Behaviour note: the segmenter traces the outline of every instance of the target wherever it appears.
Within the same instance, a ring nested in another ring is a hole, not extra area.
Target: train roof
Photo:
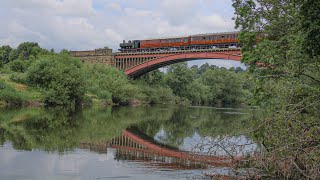
[[[142,39],[143,40],[159,40],[168,39],[183,38],[190,37],[187,35],[185,36],[174,36],[162,37],[156,38]]]
[[[234,31],[230,32],[225,32],[213,33],[201,34],[191,35],[191,37],[206,36],[216,35],[227,34],[236,34],[240,32],[238,31]]]
[[[192,37],[207,36],[215,35],[228,34],[235,34],[240,32],[238,31],[234,31],[230,32],[223,32],[213,33],[199,34],[180,36],[172,36],[164,37],[154,38],[142,39],[142,41],[155,40],[171,39],[180,38]]]

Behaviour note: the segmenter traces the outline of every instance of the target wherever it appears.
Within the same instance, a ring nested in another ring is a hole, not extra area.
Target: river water
[[[63,108],[51,109],[32,108],[20,109],[0,109],[0,180],[53,180],[57,179],[62,180],[130,179],[207,179],[209,174],[225,174],[230,172],[228,157],[233,156],[238,156],[253,152],[259,146],[249,137],[242,134],[247,129],[251,120],[258,117],[260,111],[252,108],[225,108],[203,107],[152,106],[143,106],[139,107],[118,107],[85,109],[80,111],[71,111]],[[210,160],[220,156],[227,160]]]

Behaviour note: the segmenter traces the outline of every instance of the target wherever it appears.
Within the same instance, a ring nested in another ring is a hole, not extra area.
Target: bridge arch
[[[197,52],[187,53],[177,54],[173,54],[166,56],[157,58],[140,64],[125,70],[125,74],[132,78],[135,78],[140,76],[146,73],[165,66],[181,62],[203,59],[220,59],[237,61],[241,62],[241,52],[239,51],[217,51],[213,52]]]

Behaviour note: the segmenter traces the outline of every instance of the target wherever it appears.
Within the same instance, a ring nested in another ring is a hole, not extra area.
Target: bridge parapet
[[[138,55],[155,54],[173,54],[186,53],[190,53],[195,52],[193,53],[200,52],[213,52],[230,51],[239,51],[242,49],[240,48],[213,48],[211,49],[199,49],[185,50],[167,51],[162,51],[144,52],[116,52],[112,54],[115,56],[123,56],[127,55],[129,56]]]
[[[72,51],[70,52],[73,57],[77,57],[81,59],[83,62],[96,64],[97,63],[105,64],[109,65],[113,65],[113,58],[112,49],[104,48],[100,49],[91,50],[83,51]]]

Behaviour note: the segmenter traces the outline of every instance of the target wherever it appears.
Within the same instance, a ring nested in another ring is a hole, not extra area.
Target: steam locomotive
[[[158,51],[182,50],[194,49],[198,49],[219,48],[236,48],[240,46],[238,42],[238,38],[239,32],[225,32],[227,33],[222,33],[202,34],[189,36],[185,37],[186,36],[179,37],[165,38],[153,39],[139,40],[135,40],[126,42],[120,43],[120,47],[119,52],[135,52]]]

